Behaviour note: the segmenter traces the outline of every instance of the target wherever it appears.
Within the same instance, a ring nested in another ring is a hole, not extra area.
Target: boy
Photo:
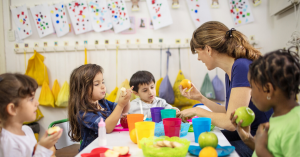
[[[143,110],[143,114],[147,116],[147,118],[151,118],[151,113],[150,108],[155,107],[163,107],[166,109],[175,109],[177,113],[181,111],[177,107],[173,107],[169,104],[163,99],[156,97],[155,81],[154,77],[150,72],[146,71],[139,71],[134,74],[133,75],[130,80],[130,86],[134,86],[133,91],[133,93],[136,95],[140,97],[130,102],[130,109],[128,113],[131,114],[137,114],[142,113],[142,109]]]

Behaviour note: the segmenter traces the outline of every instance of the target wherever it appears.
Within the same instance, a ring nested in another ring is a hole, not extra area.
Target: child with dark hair
[[[35,93],[38,86],[37,82],[32,78],[28,76],[20,74],[14,74],[8,73],[0,75],[0,157],[50,157],[53,153],[52,149],[54,145],[61,136],[62,134],[62,130],[50,136],[48,136],[47,130],[41,138],[38,143],[31,128],[27,125],[23,125],[24,122],[33,121],[36,119],[36,111],[39,104],[35,97]]]
[[[290,51],[278,50],[260,57],[252,63],[249,70],[248,77],[252,89],[251,93],[253,102],[258,109],[264,112],[273,109],[274,113],[270,118],[269,122],[261,124],[258,128],[255,137],[252,136],[250,132],[250,126],[246,127],[241,127],[242,120],[237,124],[236,122],[237,116],[233,117],[235,110],[231,115],[231,120],[243,142],[254,151],[252,157],[270,157],[275,156],[296,157],[300,156],[299,147],[300,149],[300,107],[296,100],[296,96],[299,92],[300,78],[300,70],[299,55]]]
[[[130,99],[132,91],[132,88],[127,90],[125,95],[120,95],[118,103],[111,102],[105,99],[106,92],[106,88],[104,83],[103,70],[101,66],[94,64],[87,64],[79,67],[75,69],[72,73],[70,77],[70,93],[68,109],[68,115],[70,123],[70,129],[68,134],[72,140],[78,142],[82,140],[80,147],[80,151],[88,145],[98,137],[98,124],[102,118],[106,124],[106,132],[111,133],[117,124],[119,120],[122,113],[127,113],[129,109],[130,105]]]
[[[164,99],[156,97],[155,80],[154,76],[149,72],[147,71],[139,71],[134,74],[133,75],[130,80],[130,86],[134,86],[133,91],[133,93],[136,95],[140,97],[131,101],[131,105],[130,109],[128,113],[130,114],[137,113],[142,113],[148,117],[146,118],[151,118],[151,113],[150,108],[155,107],[163,107],[166,109],[175,109],[178,114],[180,111],[177,107],[173,107],[164,100]]]

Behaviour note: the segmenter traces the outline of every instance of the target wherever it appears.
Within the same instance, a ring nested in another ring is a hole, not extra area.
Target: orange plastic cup
[[[144,115],[142,114],[128,114],[127,117],[128,126],[129,130],[129,135],[131,131],[131,130],[135,128],[135,124],[136,122],[140,122],[143,121]]]

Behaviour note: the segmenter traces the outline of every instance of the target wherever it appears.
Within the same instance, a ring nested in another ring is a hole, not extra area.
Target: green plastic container
[[[162,119],[169,118],[176,118],[176,110],[174,109],[163,109],[165,110],[161,110],[161,117]]]

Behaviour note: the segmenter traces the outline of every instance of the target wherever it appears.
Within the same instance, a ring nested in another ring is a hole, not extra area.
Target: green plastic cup
[[[165,110],[161,110],[161,117],[162,119],[169,118],[176,118],[176,110],[174,109],[163,109]]]

